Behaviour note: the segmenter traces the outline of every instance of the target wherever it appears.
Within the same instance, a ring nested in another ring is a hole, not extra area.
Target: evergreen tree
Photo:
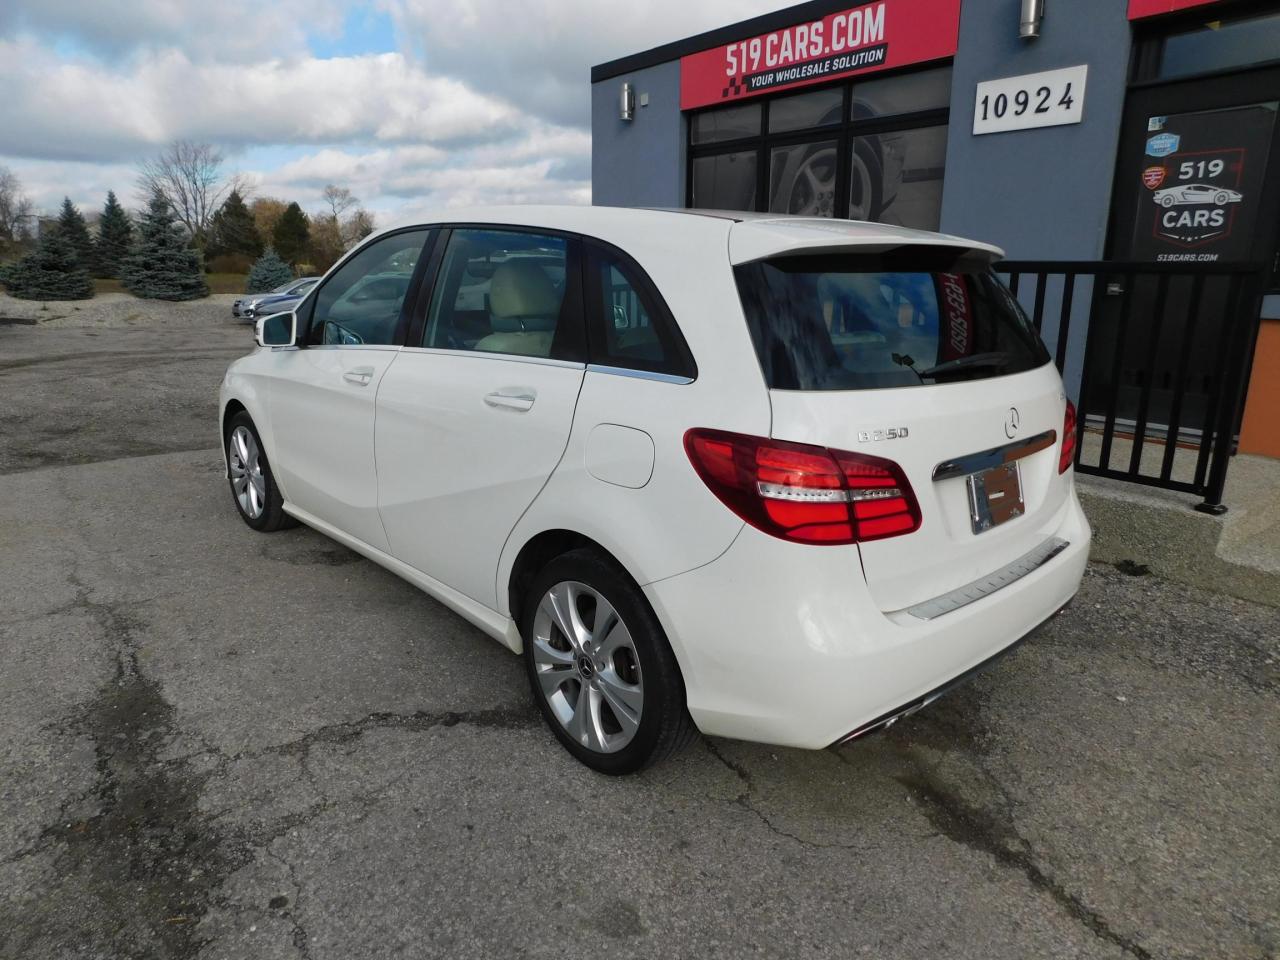
[[[151,199],[148,211],[143,215],[138,232],[138,243],[122,265],[121,279],[125,287],[137,296],[144,298],[178,301],[206,297],[209,292],[204,276],[200,253],[189,246],[185,237],[176,229],[169,203],[158,192]]]
[[[123,263],[129,254],[133,240],[133,225],[127,213],[119,203],[114,193],[109,191],[99,224],[99,234],[96,246],[95,269],[96,276],[111,278],[118,277]]]
[[[95,261],[94,243],[88,231],[84,218],[68,197],[65,197],[58,220],[57,232],[69,243],[81,267],[86,270],[91,269]]]
[[[31,300],[75,300],[91,298],[94,294],[94,288],[87,270],[79,263],[76,251],[61,230],[46,232],[35,251],[5,270],[4,281],[13,297]]]
[[[278,255],[273,246],[268,246],[263,254],[254,264],[247,278],[246,293],[257,293],[269,291],[293,279],[293,270]]]
[[[237,190],[232,190],[223,204],[212,218],[206,252],[209,257],[236,254],[257,258],[263,253],[263,243],[251,213]]]
[[[296,265],[306,253],[309,243],[309,224],[306,215],[296,202],[291,202],[275,226],[273,237],[275,247],[281,258],[290,264]]]

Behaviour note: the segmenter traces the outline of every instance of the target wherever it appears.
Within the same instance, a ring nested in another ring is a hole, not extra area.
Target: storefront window
[[[770,103],[769,127],[771,133],[785,132],[840,123],[843,104],[843,87],[835,87],[779,98]]]
[[[762,109],[760,103],[751,103],[708,111],[694,116],[691,123],[691,143],[696,144],[706,144],[759,136],[761,129],[761,117]]]
[[[1223,70],[1280,60],[1280,13],[1269,13],[1261,16],[1229,19],[1220,17],[1201,23],[1187,31],[1164,37],[1157,73],[1158,78],[1171,78]]]
[[[691,206],[707,209],[742,210],[754,210],[756,206],[757,164],[757,155],[755,151],[724,154],[695,159],[693,165]]]
[[[834,217],[838,162],[838,142],[833,140],[774,148],[771,152],[769,212],[811,216]]]
[[[943,109],[949,106],[952,68],[947,67],[908,75],[855,82],[853,86],[850,114],[853,121]]]
[[[909,73],[854,80],[704,111],[690,117],[689,204],[698,207],[861,219],[925,229],[939,228],[952,68],[948,66]]]
[[[851,159],[851,179],[849,199],[850,218],[889,223],[918,229],[937,230],[939,226],[947,137],[946,125],[853,138]]]

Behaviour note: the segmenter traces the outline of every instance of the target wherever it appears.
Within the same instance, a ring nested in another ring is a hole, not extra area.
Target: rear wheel
[[[228,421],[225,436],[226,458],[231,492],[238,511],[247,525],[261,532],[269,532],[295,525],[295,521],[283,511],[283,501],[255,427],[247,412],[241,410]]]
[[[562,744],[578,759],[599,772],[618,775],[637,771],[687,745],[696,731],[686,709],[683,681],[663,630],[642,594],[624,573],[593,551],[577,550],[552,560],[534,579],[525,598],[522,628],[526,666],[533,694],[546,721]]]

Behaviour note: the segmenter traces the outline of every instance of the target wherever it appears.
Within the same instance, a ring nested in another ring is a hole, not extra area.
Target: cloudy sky
[[[99,209],[108,188],[135,206],[135,164],[176,138],[210,141],[226,151],[228,171],[243,174],[256,194],[293,199],[314,210],[325,183],[347,185],[384,223],[431,208],[481,202],[590,202],[589,66],[789,4],[784,0],[523,0],[58,0],[0,0],[0,163],[15,172],[40,210],[54,210],[65,193],[87,210]]]

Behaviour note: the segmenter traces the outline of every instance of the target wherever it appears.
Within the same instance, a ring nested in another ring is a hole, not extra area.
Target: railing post
[[[1228,466],[1235,451],[1235,429],[1239,421],[1249,373],[1244,367],[1249,354],[1249,336],[1254,330],[1259,312],[1258,298],[1254,289],[1256,278],[1252,275],[1235,275],[1229,298],[1231,316],[1228,325],[1227,357],[1219,376],[1213,453],[1205,489],[1205,500],[1194,508],[1198,511],[1213,515],[1225,514],[1229,508],[1222,502]]]

